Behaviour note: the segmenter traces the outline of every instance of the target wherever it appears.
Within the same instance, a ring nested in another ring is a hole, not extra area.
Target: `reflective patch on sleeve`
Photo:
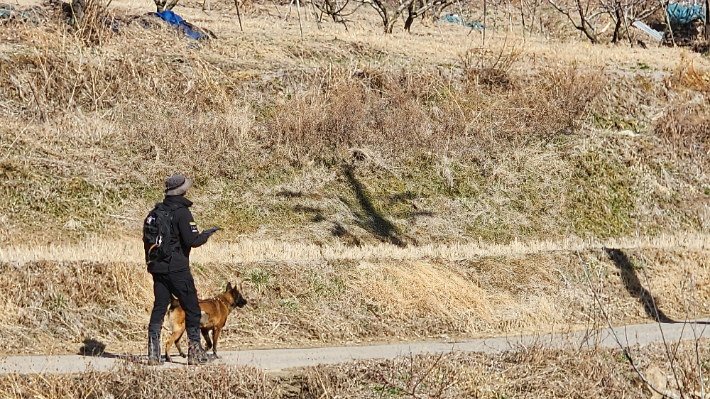
[[[191,225],[190,227],[192,232],[195,233],[199,232],[198,231],[198,227],[195,225]]]
[[[196,222],[192,221],[194,222],[190,222],[188,223],[192,226],[196,226],[197,225]]]

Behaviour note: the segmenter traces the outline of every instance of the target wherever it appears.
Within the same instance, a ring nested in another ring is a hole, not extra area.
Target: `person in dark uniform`
[[[176,297],[185,313],[186,330],[189,342],[188,353],[188,364],[202,364],[212,362],[214,358],[206,354],[202,346],[199,326],[201,313],[193,277],[189,267],[189,257],[191,250],[204,244],[208,239],[219,227],[206,230],[200,233],[189,208],[193,204],[184,195],[193,183],[181,174],[170,176],[165,182],[165,198],[163,202],[170,210],[172,215],[172,229],[170,246],[172,253],[168,260],[161,262],[154,262],[149,265],[148,272],[152,274],[154,283],[154,293],[155,299],[148,330],[148,362],[153,365],[161,363],[160,349],[160,338],[163,321],[172,296]]]

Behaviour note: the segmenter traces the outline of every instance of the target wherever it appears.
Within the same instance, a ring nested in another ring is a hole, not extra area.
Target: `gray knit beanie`
[[[173,175],[166,179],[165,184],[165,195],[170,196],[181,195],[187,192],[187,191],[191,186],[193,182],[189,179],[185,178],[182,174]]]

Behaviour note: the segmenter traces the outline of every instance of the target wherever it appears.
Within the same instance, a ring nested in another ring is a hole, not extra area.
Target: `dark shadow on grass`
[[[434,213],[430,211],[419,211],[410,214],[410,219],[413,219],[417,217],[433,217],[434,215]]]
[[[367,190],[363,185],[356,177],[352,166],[348,165],[343,167],[344,173],[355,194],[359,207],[362,211],[362,213],[354,211],[360,222],[361,227],[370,232],[380,240],[388,242],[401,247],[406,247],[407,244],[400,237],[401,233],[397,227],[383,217],[376,209]]]
[[[313,214],[311,221],[315,223],[320,222],[326,220],[321,209],[313,207],[298,205],[293,207],[294,212],[300,213]]]
[[[408,191],[407,192],[395,194],[391,196],[390,201],[390,203],[403,202],[409,202],[418,198],[419,198],[416,194]],[[416,210],[416,205],[415,208]]]
[[[91,338],[85,338],[78,354],[83,356],[98,357],[114,359],[120,359],[135,362],[141,362],[141,358],[142,357],[130,354],[117,354],[106,352],[106,345],[98,340]]]
[[[103,357],[107,355],[112,355],[105,352],[106,345],[98,340],[91,338],[85,338],[82,345],[79,350],[79,355],[97,357]]]
[[[283,190],[277,193],[276,192],[276,196],[291,198],[299,198],[304,197],[304,194],[299,191]]]
[[[654,320],[663,323],[675,323],[677,322],[667,317],[657,306],[657,301],[648,290],[643,287],[636,273],[634,265],[625,253],[621,249],[603,248],[607,255],[613,262],[620,271],[620,277],[627,291],[633,297],[637,299],[642,304],[647,315]]]
[[[331,234],[335,237],[337,237],[343,241],[350,246],[356,246],[361,247],[361,242],[359,238],[351,233],[348,229],[339,222],[335,222],[331,230]]]
[[[404,203],[409,205],[415,212],[408,212],[406,213],[412,223],[417,217],[430,217],[434,216],[434,212],[419,209],[414,200],[420,198],[419,196],[412,192],[406,190],[406,192],[395,194],[390,197],[389,201],[390,205],[400,203]]]

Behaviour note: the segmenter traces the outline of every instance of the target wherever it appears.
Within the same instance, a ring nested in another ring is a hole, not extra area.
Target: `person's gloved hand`
[[[222,229],[219,227],[214,227],[204,231],[205,234],[211,235],[215,232]]]

